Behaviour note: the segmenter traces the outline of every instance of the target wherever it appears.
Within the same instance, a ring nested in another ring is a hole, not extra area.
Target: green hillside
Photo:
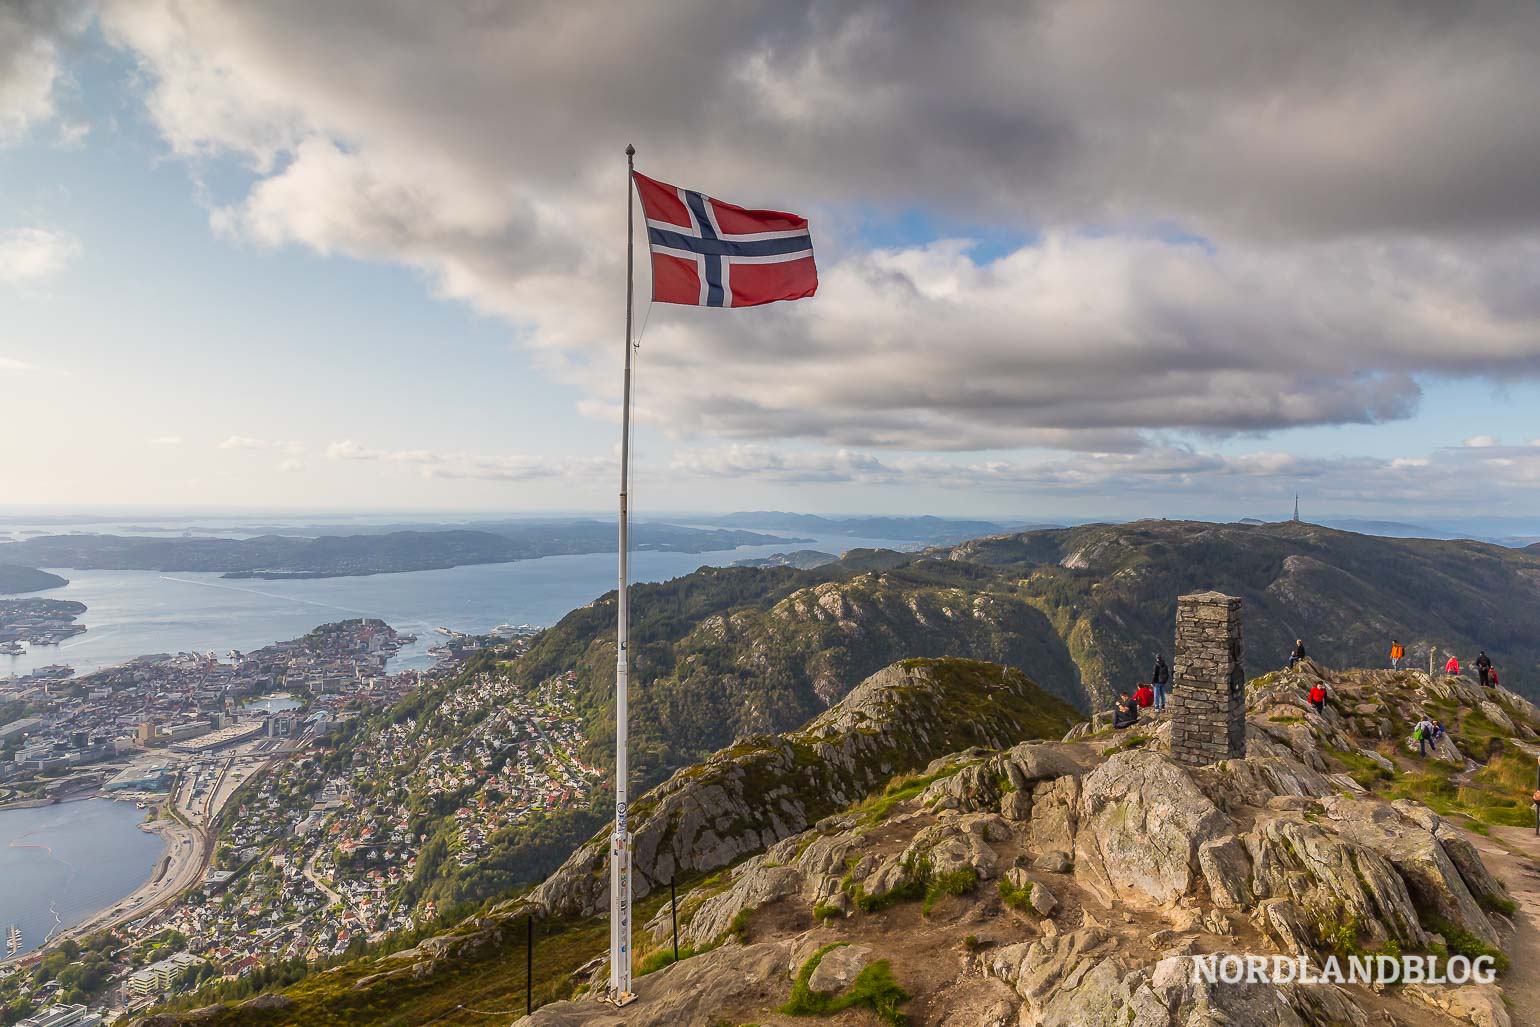
[[[1088,706],[1077,668],[1054,626],[1012,580],[992,569],[960,563],[857,550],[837,563],[801,573],[787,568],[706,568],[671,582],[637,587],[632,594],[632,766],[645,785],[655,784],[675,768],[746,735],[784,731],[827,708],[864,677],[900,659],[956,656],[1027,668],[1046,691],[1081,708]],[[556,674],[576,671],[594,761],[604,761],[613,750],[614,594],[569,615],[538,639],[513,671],[529,688]]]
[[[1296,638],[1303,638],[1313,658],[1332,666],[1384,666],[1392,637],[1406,645],[1410,663],[1426,669],[1429,649],[1437,646],[1441,663],[1451,650],[1466,664],[1484,647],[1503,672],[1502,684],[1534,698],[1540,690],[1540,554],[1477,542],[1381,538],[1290,522],[1260,525],[1145,520],[1118,526],[1097,525],[975,540],[945,551],[949,558],[986,566],[1015,581],[1052,622],[1072,653],[1088,690],[1104,699],[1147,674],[1156,651],[1169,656],[1177,595],[1208,587],[1244,597],[1246,604],[1246,666],[1256,674],[1283,665]]]

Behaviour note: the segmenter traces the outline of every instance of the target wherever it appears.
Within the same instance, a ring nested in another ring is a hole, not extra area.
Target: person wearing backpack
[[[1311,705],[1319,715],[1324,715],[1324,705],[1327,695],[1325,687],[1323,683],[1317,681],[1311,688],[1308,693],[1308,699]]]
[[[1151,677],[1151,683],[1153,690],[1153,709],[1163,711],[1166,707],[1166,692],[1171,679],[1170,669],[1164,660],[1163,655],[1157,654],[1155,665]]]
[[[1484,650],[1481,650],[1479,655],[1475,662],[1479,677],[1479,681],[1482,686],[1488,686],[1490,673],[1492,668],[1492,662]]]
[[[1393,639],[1391,644],[1389,656],[1392,670],[1400,670],[1405,654],[1405,650],[1398,640]]]
[[[1427,757],[1427,745],[1434,740],[1434,727],[1425,714],[1414,728],[1413,737],[1418,743],[1420,757]]]

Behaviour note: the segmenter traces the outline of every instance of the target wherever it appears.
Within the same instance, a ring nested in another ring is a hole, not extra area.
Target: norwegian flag
[[[717,307],[743,307],[814,296],[819,285],[807,219],[777,211],[747,209],[633,173],[647,225],[653,272],[653,299],[658,302]]]

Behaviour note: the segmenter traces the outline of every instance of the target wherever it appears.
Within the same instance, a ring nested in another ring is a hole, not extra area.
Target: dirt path
[[[1488,868],[1508,889],[1519,908],[1513,918],[1515,929],[1511,937],[1504,939],[1513,966],[1501,983],[1511,1005],[1513,1024],[1540,1025],[1540,840],[1530,828],[1492,827],[1488,838],[1467,831],[1467,836],[1477,848]]]

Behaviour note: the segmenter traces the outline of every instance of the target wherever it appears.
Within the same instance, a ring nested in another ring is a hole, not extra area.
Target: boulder
[[[1049,889],[1039,882],[1031,882],[1028,900],[1032,908],[1041,916],[1046,917],[1051,916],[1058,905],[1057,900]]]
[[[1459,1021],[1478,1027],[1512,1027],[1512,1020],[1504,1003],[1501,990],[1495,985],[1470,984],[1452,987],[1438,987],[1414,984],[1405,986],[1404,990],[1408,996]]]
[[[1383,803],[1334,795],[1323,802],[1325,814],[1338,833],[1386,858],[1406,882],[1406,887],[1419,903],[1443,918],[1458,925],[1488,945],[1497,946],[1498,935],[1465,882],[1464,877],[1428,825],[1437,823],[1425,816],[1415,820],[1400,809]]]
[[[814,991],[836,994],[849,987],[872,960],[872,950],[870,946],[858,944],[842,945],[827,952],[821,957],[809,979],[808,986]]]
[[[1034,869],[1055,874],[1068,873],[1073,867],[1073,863],[1068,853],[1061,850],[1049,850],[1033,857],[1030,864]]]
[[[1039,782],[1032,787],[1031,810],[1026,833],[1026,846],[1033,851],[1072,851],[1077,824],[1078,810],[1081,792],[1081,779],[1072,775]]]
[[[1245,1025],[1249,1027],[1307,1027],[1314,1024],[1336,1023],[1345,1027],[1366,1027],[1369,1017],[1338,989],[1328,985],[1304,987],[1257,982],[1211,983],[1195,971],[1195,956],[1186,955],[1163,958],[1155,967],[1150,979],[1150,988],[1160,999],[1163,1009],[1169,1010],[1167,1023],[1184,1027],[1209,1027],[1224,1024]]]
[[[1422,947],[1427,943],[1406,885],[1390,862],[1372,849],[1293,813],[1261,818],[1243,840],[1252,866],[1252,889],[1257,899],[1288,899],[1292,907],[1277,914],[1303,917],[1314,929],[1307,933],[1320,938],[1353,921],[1375,944],[1394,939],[1405,946]],[[1274,933],[1295,947],[1295,932],[1285,924],[1273,924]]]
[[[1158,753],[1137,751],[1116,754],[1083,779],[1074,849],[1075,876],[1105,907],[1124,901],[1153,908],[1168,905],[1189,892],[1197,870],[1197,851],[1202,842],[1224,835],[1230,823],[1185,770]]]
[[[1221,908],[1236,909],[1248,909],[1255,903],[1251,883],[1251,862],[1244,845],[1232,834],[1205,841],[1199,845],[1198,860],[1215,905]]]
[[[1515,725],[1501,705],[1489,700],[1485,700],[1480,703],[1480,709],[1485,716],[1505,732],[1512,734],[1517,732]]]
[[[770,866],[762,855],[748,861],[738,869],[733,883],[725,892],[706,898],[687,923],[681,926],[681,941],[699,948],[711,944],[727,934],[736,916],[745,911],[752,911],[767,903],[801,892],[804,881],[801,872],[793,867]],[[662,912],[667,913],[666,905]]]

